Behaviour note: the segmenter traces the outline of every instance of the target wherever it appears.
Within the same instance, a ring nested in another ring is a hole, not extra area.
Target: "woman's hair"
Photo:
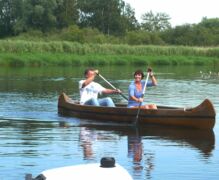
[[[142,80],[144,78],[144,74],[142,70],[136,70],[134,74],[134,76],[135,78],[135,75],[140,74],[142,76]]]

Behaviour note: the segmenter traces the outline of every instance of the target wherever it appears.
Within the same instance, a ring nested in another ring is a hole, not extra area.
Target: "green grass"
[[[68,53],[24,53],[20,54],[18,53],[14,54],[8,53],[0,53],[0,66],[7,66],[18,67],[29,66],[33,67],[34,66],[38,67],[45,66],[83,66],[81,65],[88,66],[95,66],[118,65],[202,65],[219,64],[218,58],[213,57],[209,57],[187,56],[189,57],[181,56],[147,56],[125,55],[96,55],[98,54],[92,55],[76,55]]]
[[[42,41],[34,42],[30,41],[12,40],[0,40],[0,66],[39,66],[81,66],[79,65],[94,66],[119,65],[202,65],[219,64],[219,47],[206,48],[178,46],[137,46],[123,45],[101,44],[84,44],[61,41],[52,41],[48,42]]]

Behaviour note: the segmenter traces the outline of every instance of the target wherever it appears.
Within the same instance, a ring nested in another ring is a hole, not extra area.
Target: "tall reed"
[[[0,40],[0,52],[20,53],[33,52],[40,52],[63,53],[72,53],[80,55],[89,54],[100,54],[131,55],[129,54],[136,55],[163,55],[168,56],[177,55],[190,56],[188,55],[197,56],[202,56],[219,57],[219,47],[209,47],[207,48],[183,46],[156,46],[152,45],[142,46],[143,45],[136,46],[132,46],[124,44],[120,45],[110,44],[82,44],[74,42],[60,41],[55,41],[45,42],[41,41],[37,42],[17,40]]]
[[[82,44],[74,42],[60,41],[49,41],[51,42],[40,41],[36,42],[19,40],[0,40],[0,65],[17,66],[35,66],[58,65],[62,66],[87,65],[127,65],[125,64],[138,65],[156,64],[165,65],[175,65],[192,64],[197,65],[214,64],[218,64],[219,60],[219,47],[210,47],[206,48],[200,47],[174,46],[136,46],[132,46],[124,44],[119,45],[107,44]]]

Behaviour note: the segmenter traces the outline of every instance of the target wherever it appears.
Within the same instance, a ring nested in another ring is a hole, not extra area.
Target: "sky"
[[[151,11],[155,14],[160,12],[168,14],[171,17],[170,22],[173,27],[177,25],[188,24],[186,23],[192,24],[201,22],[201,21],[203,17],[212,18],[219,18],[219,0],[124,0],[125,2],[130,4],[131,6],[135,11],[135,16],[140,23],[141,21],[141,16],[145,13]]]

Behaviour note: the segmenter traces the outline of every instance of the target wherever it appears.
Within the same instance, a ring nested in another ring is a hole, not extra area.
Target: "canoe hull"
[[[196,128],[207,129],[212,129],[215,124],[215,118],[216,114],[213,106],[211,102],[207,99],[198,106],[194,108],[186,109],[182,108],[166,107],[160,107],[156,110],[151,109],[149,110],[142,110],[140,111],[138,120],[139,124],[146,124],[170,125],[179,126]],[[124,106],[119,105],[116,107],[101,107],[81,105],[77,103],[67,96],[66,94],[62,93],[59,97],[58,108],[58,112],[63,115],[67,115],[84,119],[91,119],[105,121],[110,121],[124,123],[134,123],[137,113],[137,109],[132,108],[128,108]]]

